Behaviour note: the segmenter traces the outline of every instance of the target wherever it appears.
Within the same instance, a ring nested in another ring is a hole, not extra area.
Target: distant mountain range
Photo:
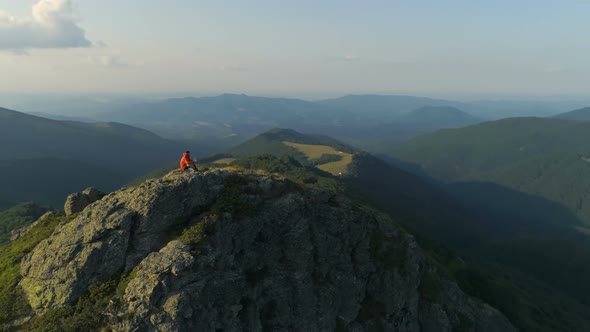
[[[403,114],[396,118],[396,122],[402,124],[416,126],[416,127],[420,126],[425,129],[430,128],[438,129],[449,128],[462,127],[482,122],[484,121],[457,108],[448,106],[425,106]]]
[[[411,112],[416,109],[428,106],[455,106],[461,103],[447,100],[408,96],[384,95],[349,95],[332,99],[321,100],[317,102],[319,104],[346,110],[353,113],[358,114],[364,113],[364,116],[370,117],[382,121],[386,121],[396,116]]]
[[[338,111],[314,103],[296,99],[255,97],[243,95],[224,94],[216,97],[188,98],[171,99],[155,102],[136,104],[104,114],[102,118],[136,125],[144,127],[169,137],[188,139],[198,138],[211,140],[227,147],[240,142],[259,133],[274,127],[290,124],[294,128],[312,128],[318,125],[335,126],[340,126],[339,121],[351,117]]]
[[[492,120],[510,117],[537,116],[550,116],[574,109],[590,105],[590,100],[539,101],[513,100],[484,100],[465,102],[441,99],[410,96],[390,95],[349,95],[337,98],[317,101],[318,103],[355,112],[362,110],[371,114],[382,120],[387,116],[394,114],[400,115],[421,107],[434,106],[448,106],[457,108],[482,119]]]
[[[208,152],[219,151],[238,144],[263,132],[277,127],[290,128],[306,133],[328,135],[350,144],[375,153],[383,154],[390,145],[423,134],[446,128],[456,128],[487,120],[516,116],[550,116],[587,105],[580,101],[564,102],[491,100],[467,102],[412,96],[388,95],[349,95],[338,98],[313,101],[289,98],[271,98],[232,94],[224,94],[220,96],[175,98],[142,101],[138,98],[114,98],[111,102],[105,97],[89,99],[86,106],[83,99],[73,99],[64,114],[47,116],[60,120],[93,121],[119,122],[146,129],[168,139],[179,140],[198,145],[200,150]],[[47,110],[40,109],[39,104],[32,108],[36,112],[50,113],[58,107],[49,102]],[[76,107],[82,111],[77,114],[73,112]]]
[[[336,99],[313,102],[296,99],[256,97],[243,95],[226,94],[212,97],[168,99],[162,101],[134,104],[101,114],[103,120],[122,122],[148,129],[168,138],[207,141],[209,145],[222,149],[237,144],[275,127],[286,127],[307,133],[315,133],[332,136],[351,144],[367,146],[377,138],[388,142],[410,138],[422,133],[444,128],[462,126],[480,121],[475,117],[456,108],[459,103],[441,100],[406,96],[348,96]]]
[[[423,97],[388,95],[350,95],[332,99],[311,101],[289,98],[273,98],[231,94],[224,94],[220,96],[177,98],[113,106],[100,114],[101,121],[116,121],[147,129],[167,138],[204,142],[213,150],[221,150],[238,144],[272,128],[290,128],[305,133],[327,135],[347,143],[375,153],[383,154],[392,144],[441,129],[461,127],[488,120],[517,116],[551,116],[581,106],[586,106],[583,102],[506,101],[502,100],[463,102]]]

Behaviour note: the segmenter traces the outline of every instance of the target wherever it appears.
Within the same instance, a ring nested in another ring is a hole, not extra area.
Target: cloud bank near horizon
[[[0,50],[7,50],[19,53],[25,52],[30,49],[66,48],[89,47],[93,45],[86,37],[86,33],[78,24],[79,20],[74,13],[74,6],[72,0],[40,0],[32,7],[31,16],[23,17],[15,17],[0,9]]]

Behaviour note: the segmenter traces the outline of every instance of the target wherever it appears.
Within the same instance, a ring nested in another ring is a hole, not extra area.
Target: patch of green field
[[[332,155],[341,156],[341,160],[318,165],[316,167],[322,170],[330,173],[334,175],[344,174],[348,173],[348,166],[352,161],[352,154],[339,151],[330,146],[324,145],[320,145],[302,144],[285,141],[281,142],[288,146],[296,149],[304,154],[309,161],[313,162],[313,161],[321,158],[326,155]]]
[[[210,163],[212,164],[221,165],[228,165],[235,161],[237,159],[235,158],[223,158],[216,160]]]

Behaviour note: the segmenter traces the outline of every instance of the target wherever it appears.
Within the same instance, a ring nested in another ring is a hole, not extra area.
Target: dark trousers
[[[195,170],[196,171],[198,171],[197,167],[195,163],[190,163],[192,164],[187,165],[184,170],[190,169],[191,168]]]

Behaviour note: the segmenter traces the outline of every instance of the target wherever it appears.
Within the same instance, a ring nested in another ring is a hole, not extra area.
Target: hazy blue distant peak
[[[557,118],[574,120],[583,121],[590,121],[590,107],[587,107],[583,108],[564,113],[556,115],[555,117]]]

